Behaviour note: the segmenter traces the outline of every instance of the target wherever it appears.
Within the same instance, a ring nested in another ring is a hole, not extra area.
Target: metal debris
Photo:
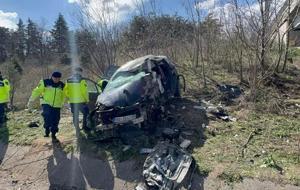
[[[140,151],[140,154],[148,154],[154,152],[154,149],[152,148],[144,148],[140,149],[139,153]]]
[[[205,110],[213,116],[219,119],[223,119],[221,120],[229,122],[228,121],[236,122],[237,120],[237,119],[231,116],[229,116],[229,115],[222,105],[220,104],[217,106],[214,105],[208,101],[202,100],[202,103]]]
[[[188,148],[191,144],[191,140],[185,139],[184,139],[180,145],[180,147],[184,149]]]
[[[225,96],[226,100],[235,99],[233,98],[238,98],[243,92],[243,91],[240,87],[232,85],[222,84],[224,85],[217,85],[218,88],[221,93]]]
[[[122,150],[124,152],[125,152],[131,148],[131,146],[129,145],[125,145]]]
[[[193,106],[194,109],[203,110],[205,110],[205,107],[201,106]]]
[[[191,163],[192,165],[193,160],[192,156],[181,148],[176,145],[165,142],[161,142],[154,148],[154,152],[149,155],[146,159],[143,168],[143,176],[147,185],[151,187],[154,187],[160,190],[173,190],[181,184],[187,175],[190,169]]]
[[[140,183],[141,184],[138,184],[135,188],[135,190],[148,190],[148,189],[145,185]]]

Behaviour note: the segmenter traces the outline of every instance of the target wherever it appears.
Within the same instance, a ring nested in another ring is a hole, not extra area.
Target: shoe
[[[49,137],[49,134],[45,134],[44,137]]]
[[[57,138],[55,134],[53,134],[51,135],[52,139],[52,140],[57,141]]]

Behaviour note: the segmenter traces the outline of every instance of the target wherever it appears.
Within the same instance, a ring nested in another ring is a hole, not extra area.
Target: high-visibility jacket
[[[37,98],[42,97],[41,105],[42,104],[47,104],[55,108],[60,108],[62,107],[64,103],[65,93],[64,91],[65,85],[63,82],[54,83],[52,79],[44,79],[46,80],[41,80],[38,85],[33,91],[30,99],[33,100],[34,100]]]
[[[88,103],[89,101],[89,96],[87,84],[86,80],[85,80],[80,76],[82,75],[74,75],[67,79],[65,90],[66,94],[66,95],[69,101],[69,103]]]
[[[0,81],[0,103],[5,103],[9,102],[10,96],[10,85],[8,80],[7,79],[3,79],[1,80]]]
[[[97,83],[97,85],[100,87],[101,93],[104,89],[103,82],[106,81],[107,83],[107,80],[103,79],[99,79]]]

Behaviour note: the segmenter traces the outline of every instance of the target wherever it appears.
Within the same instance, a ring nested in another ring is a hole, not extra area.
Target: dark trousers
[[[5,122],[6,114],[5,113],[6,103],[0,103],[0,124],[1,124]]]
[[[83,115],[83,123],[82,127],[85,128],[87,127],[87,117],[89,113],[89,109],[86,103],[70,103],[71,111],[73,115],[73,125],[74,123],[75,127],[79,127],[79,113],[80,111]]]
[[[51,131],[52,135],[54,135],[59,131],[58,126],[60,119],[60,108],[55,108],[50,106],[46,104],[44,104],[42,105],[43,111],[42,115],[44,119],[44,123],[45,133],[48,134],[49,134]]]

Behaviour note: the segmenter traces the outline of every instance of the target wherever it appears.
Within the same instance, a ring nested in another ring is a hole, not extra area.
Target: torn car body
[[[193,160],[192,156],[184,150],[174,144],[170,144],[165,142],[158,144],[154,149],[154,150],[146,159],[144,163],[143,170],[143,176],[147,185],[150,187],[158,188],[160,190],[171,190],[175,189],[182,184],[187,175],[190,170]]]
[[[103,92],[97,97],[96,108],[91,114],[91,116],[95,126],[118,126],[128,124],[144,124],[158,119],[159,115],[163,110],[163,106],[169,98],[180,96],[179,87],[179,77],[173,63],[166,56],[159,56],[147,55],[149,56],[142,57],[129,62],[120,67],[112,76]]]

